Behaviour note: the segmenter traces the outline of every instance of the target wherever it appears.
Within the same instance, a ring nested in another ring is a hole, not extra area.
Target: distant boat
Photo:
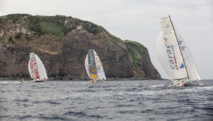
[[[156,46],[156,53],[159,60],[164,69],[167,74],[171,79],[175,86],[188,86],[199,85],[201,79],[195,64],[188,48],[185,42],[175,27],[172,21],[170,16],[159,19],[161,22],[161,31],[158,38]]]
[[[18,81],[20,82],[24,82],[24,79],[23,78]]]
[[[102,81],[106,80],[106,78],[102,64],[100,59],[94,49],[89,49],[85,59],[85,68],[88,75],[90,79],[90,82],[95,82]]]
[[[46,70],[42,62],[38,56],[33,52],[31,52],[30,55],[30,59],[28,63],[28,68],[31,78],[35,80],[32,81],[39,82],[44,82],[48,79],[47,75]]]

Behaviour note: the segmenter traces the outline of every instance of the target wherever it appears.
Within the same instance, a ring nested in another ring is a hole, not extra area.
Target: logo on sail
[[[183,40],[182,42],[182,40],[178,40],[178,44],[181,45],[182,45]]]
[[[180,69],[184,68],[184,64],[182,63],[180,67],[179,66]]]
[[[181,43],[183,43],[183,40],[178,40],[178,44],[179,44],[182,51],[186,50],[185,49],[185,46]]]
[[[169,28],[169,24],[168,23],[165,27],[165,28]]]

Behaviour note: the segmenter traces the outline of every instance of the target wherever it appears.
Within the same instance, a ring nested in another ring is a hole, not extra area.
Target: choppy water
[[[135,121],[164,120],[205,121],[213,121],[213,80],[204,81],[202,86],[190,87],[173,87],[170,81],[159,80],[157,81],[107,81],[104,83],[97,83],[91,84],[84,81],[75,82],[67,81],[50,81],[43,83],[34,83],[25,81],[23,84],[15,81],[0,81],[0,117],[1,121],[75,121]]]

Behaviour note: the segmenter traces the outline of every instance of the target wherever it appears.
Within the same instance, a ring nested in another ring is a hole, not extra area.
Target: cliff
[[[61,16],[33,16],[26,14],[14,14],[0,17],[0,77],[3,78],[15,79],[20,78],[29,78],[29,75],[27,66],[30,52],[35,52],[43,62],[45,66],[50,79],[77,80],[81,80],[88,79],[84,66],[84,62],[87,52],[87,50],[92,48],[96,51],[100,58],[104,67],[104,69],[107,78],[128,78],[153,79],[157,79],[161,78],[158,72],[152,64],[149,57],[148,50],[142,45],[133,41],[123,41],[112,35],[102,27],[87,21],[83,21],[76,18]]]

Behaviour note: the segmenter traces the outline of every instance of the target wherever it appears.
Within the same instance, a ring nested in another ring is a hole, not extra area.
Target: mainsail
[[[48,79],[47,75],[46,70],[41,60],[40,59],[35,53],[31,52],[30,55],[30,59],[28,63],[28,68],[31,78],[39,80],[44,80]]]
[[[194,80],[201,80],[201,79],[196,66],[191,54],[187,45],[182,37],[179,33],[180,32],[176,29],[175,25],[174,27],[176,32],[178,43],[179,41],[179,44],[182,54],[185,64],[186,65],[189,78],[189,79]]]
[[[165,71],[169,77],[173,80],[189,79],[192,80],[201,80],[198,72],[192,57],[188,48],[185,42],[175,27],[171,20],[170,16],[168,17],[161,18],[161,31],[158,38],[156,46],[156,53],[159,60]]]
[[[91,80],[92,79],[106,80],[106,78],[102,64],[100,59],[95,51],[96,50],[90,49],[89,49],[85,59],[85,68],[87,73]]]

